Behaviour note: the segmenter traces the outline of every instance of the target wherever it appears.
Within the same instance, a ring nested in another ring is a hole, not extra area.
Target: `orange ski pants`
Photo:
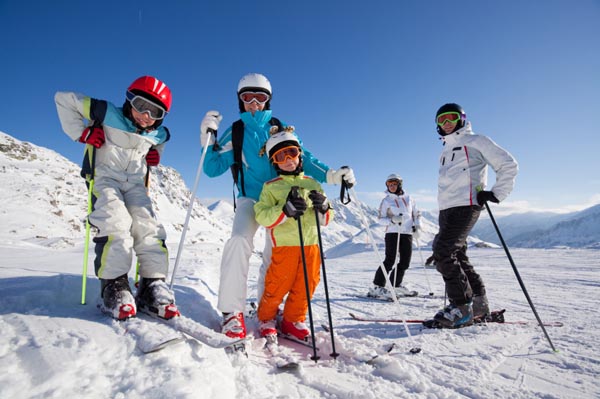
[[[308,304],[301,251],[301,246],[283,246],[272,248],[272,259],[266,274],[264,292],[259,304],[257,314],[259,321],[275,320],[278,309],[286,294],[289,294],[284,306],[283,317],[288,322],[304,322],[308,308]],[[320,253],[318,245],[308,245],[304,247],[308,280],[309,292],[311,298],[320,280]]]

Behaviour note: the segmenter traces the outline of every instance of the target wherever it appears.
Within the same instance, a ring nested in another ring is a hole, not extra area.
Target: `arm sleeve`
[[[512,191],[514,187],[516,176],[518,172],[518,164],[512,155],[493,141],[487,137],[483,136],[484,139],[482,149],[481,151],[486,161],[492,168],[495,172],[496,176],[496,181],[491,190],[499,201],[504,201]]]
[[[231,140],[231,126],[218,141],[219,145],[219,149],[215,151],[212,144],[208,147],[203,166],[203,169],[206,175],[210,177],[214,177],[219,176],[226,172],[232,165],[234,161],[233,154],[233,148]]]
[[[256,202],[254,206],[255,216],[257,223],[268,228],[272,228],[288,219],[287,218],[283,211],[283,207],[279,205],[277,200],[266,185],[263,186],[258,202]]]

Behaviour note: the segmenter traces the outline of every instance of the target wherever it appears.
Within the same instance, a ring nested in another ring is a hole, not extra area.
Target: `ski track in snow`
[[[169,333],[169,328],[158,324],[127,325],[107,318],[95,307],[99,284],[89,271],[87,305],[80,305],[81,271],[81,248],[51,249],[21,242],[0,243],[0,374],[0,398],[55,398],[74,397],[97,398],[319,398],[380,398],[384,397],[453,398],[600,398],[596,381],[600,373],[600,337],[593,318],[600,296],[600,278],[596,250],[511,250],[522,279],[543,321],[563,320],[565,327],[545,327],[559,353],[553,353],[535,319],[502,249],[471,249],[471,259],[486,282],[491,308],[507,308],[506,320],[529,320],[528,326],[489,324],[454,330],[427,330],[416,324],[409,324],[410,338],[401,323],[356,322],[348,316],[349,312],[377,317],[430,318],[443,304],[442,279],[435,270],[422,268],[417,253],[404,281],[422,294],[415,298],[400,298],[400,305],[357,297],[369,289],[377,263],[373,253],[363,252],[326,260],[338,360],[331,360],[331,335],[319,326],[328,322],[322,281],[315,294],[313,309],[320,360],[316,363],[309,359],[312,349],[280,340],[284,352],[301,359],[298,371],[280,372],[261,350],[262,340],[256,337],[249,342],[249,358],[230,358],[224,351],[204,346],[189,338],[156,353],[144,355],[133,336],[143,334],[147,339]],[[183,314],[217,331],[221,317],[216,309],[220,253],[209,243],[186,248],[175,282],[176,299]],[[256,302],[256,284],[259,256],[254,254],[250,273],[248,299]],[[382,354],[370,365],[360,361],[381,352],[386,344],[397,343],[391,354]],[[256,336],[257,320],[247,319],[250,332]],[[409,354],[411,347],[421,347],[421,354]],[[430,286],[435,296],[427,296]]]

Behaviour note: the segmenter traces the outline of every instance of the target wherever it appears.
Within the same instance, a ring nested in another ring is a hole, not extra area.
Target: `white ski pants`
[[[96,247],[96,255],[95,266],[97,277],[104,279],[112,279],[128,273],[131,267],[134,249],[140,265],[139,270],[140,277],[153,278],[166,278],[168,270],[168,252],[165,245],[166,233],[162,225],[156,220],[150,199],[143,184],[134,184],[127,182],[123,182],[108,178],[97,178],[94,183],[93,194],[95,198],[94,209],[89,217],[90,223],[99,230],[94,240]]]
[[[220,282],[217,308],[223,313],[244,312],[247,298],[247,281],[251,255],[254,248],[254,237],[260,225],[256,222],[254,210],[255,201],[249,198],[241,197],[237,201],[231,236],[225,245],[223,252],[220,271]],[[266,236],[263,254],[263,260],[260,272],[257,290],[258,292],[257,301],[260,301],[264,287],[264,275],[266,271],[265,265],[269,266],[271,257],[271,240]]]

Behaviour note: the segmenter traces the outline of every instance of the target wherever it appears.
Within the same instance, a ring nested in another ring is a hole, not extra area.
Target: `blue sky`
[[[352,165],[358,180],[356,191],[360,200],[377,206],[388,174],[395,172],[402,174],[406,191],[413,195],[422,209],[436,209],[438,158],[442,148],[433,121],[436,108],[449,101],[463,105],[476,133],[486,134],[513,154],[521,166],[515,189],[505,205],[529,209],[573,210],[600,203],[598,167],[600,100],[600,2],[596,0],[560,1],[385,1],[224,1],[218,2],[170,1],[5,1],[0,1],[0,73],[2,84],[0,130],[17,138],[50,148],[79,163],[83,145],[71,141],[61,130],[53,100],[55,91],[75,91],[121,105],[128,85],[138,76],[149,74],[164,80],[173,90],[173,107],[165,122],[172,134],[161,162],[179,170],[191,188],[200,159],[199,124],[206,111],[217,108],[224,116],[222,130],[238,118],[236,87],[240,77],[249,72],[265,73],[273,85],[272,107],[277,118],[295,126],[306,147],[329,166]],[[201,198],[231,198],[232,186],[229,174],[211,180],[203,174],[197,194]],[[327,190],[330,195],[338,195],[338,187]]]

